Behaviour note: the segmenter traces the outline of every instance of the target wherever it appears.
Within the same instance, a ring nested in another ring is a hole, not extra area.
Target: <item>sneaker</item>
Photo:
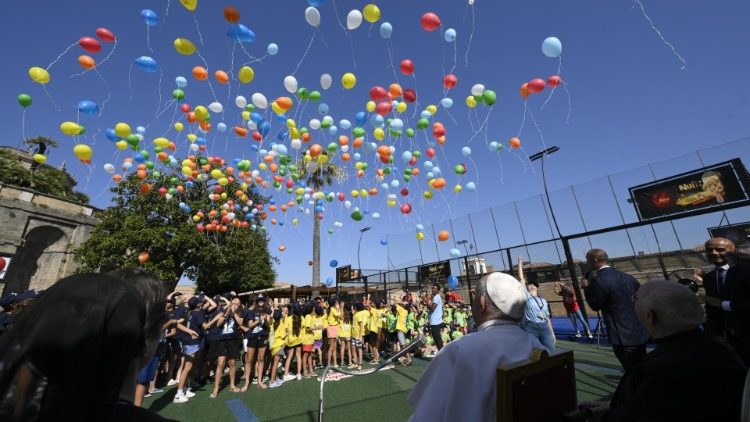
[[[175,396],[173,400],[173,403],[184,403],[188,402],[188,398],[184,395],[179,394]]]
[[[576,338],[580,338],[581,337],[581,333],[580,332],[576,332],[575,336]]]
[[[189,390],[187,390],[184,395],[186,396],[184,397],[190,398],[194,397],[196,394]]]
[[[146,393],[144,396],[144,398],[148,398],[151,397],[152,394],[150,393]]]
[[[167,386],[172,386],[178,384],[178,381],[174,379],[170,379],[167,384]]]
[[[297,380],[301,380],[302,378],[301,374],[297,374],[296,377]]]
[[[149,395],[154,394],[158,394],[163,392],[163,390],[158,388],[157,388],[153,390],[148,393]]]
[[[591,334],[589,334],[588,337],[589,340],[593,340],[593,335]]]
[[[294,380],[296,377],[294,375],[288,374],[281,378],[284,380],[282,381],[287,381]]]
[[[276,388],[281,386],[284,382],[281,378],[277,379],[268,386],[271,388]]]

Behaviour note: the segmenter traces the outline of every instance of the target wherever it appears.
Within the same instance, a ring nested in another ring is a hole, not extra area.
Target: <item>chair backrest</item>
[[[741,415],[741,422],[750,422],[750,371],[748,371],[745,381],[743,393]]]
[[[562,421],[564,414],[575,410],[577,405],[574,360],[572,351],[559,352],[549,356],[546,351],[534,350],[530,359],[510,365],[499,367],[497,371],[497,421],[501,422]]]

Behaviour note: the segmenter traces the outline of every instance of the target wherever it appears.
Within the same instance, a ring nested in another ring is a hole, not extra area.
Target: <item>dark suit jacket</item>
[[[603,417],[604,421],[716,421],[728,422],[739,420],[744,385],[745,369],[733,354],[713,341],[697,329],[657,340],[657,347],[644,360],[622,378],[611,402],[610,411]]]
[[[730,268],[726,275],[725,285],[726,295],[723,299],[729,301],[731,311],[727,312],[722,310],[728,338],[731,344],[735,346],[738,352],[746,363],[750,363],[750,266],[744,265],[737,265]]]
[[[705,306],[706,316],[705,331],[712,336],[725,336],[725,328],[724,317],[720,308],[709,306]],[[727,292],[727,288],[717,285],[717,272],[715,269],[703,275],[703,285],[707,296],[715,297],[724,300],[728,300]],[[725,283],[729,276],[729,271],[725,278]]]
[[[587,302],[592,309],[596,311],[601,310],[607,327],[609,341],[611,345],[633,346],[642,345],[648,342],[650,336],[637,317],[633,300],[634,295],[640,287],[639,283],[631,276],[610,267],[600,270],[584,290]]]

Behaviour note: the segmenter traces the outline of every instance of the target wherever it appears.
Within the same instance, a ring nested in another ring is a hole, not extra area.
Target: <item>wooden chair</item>
[[[572,351],[559,352],[550,355],[545,351],[534,349],[529,360],[510,365],[499,367],[497,371],[497,422],[544,422],[563,421],[563,414],[576,410],[577,404],[574,360]]]

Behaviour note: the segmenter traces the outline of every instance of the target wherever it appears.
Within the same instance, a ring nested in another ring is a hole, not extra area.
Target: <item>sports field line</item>
[[[259,420],[253,413],[241,400],[237,399],[225,400],[225,404],[230,410],[238,422],[260,422]]]

